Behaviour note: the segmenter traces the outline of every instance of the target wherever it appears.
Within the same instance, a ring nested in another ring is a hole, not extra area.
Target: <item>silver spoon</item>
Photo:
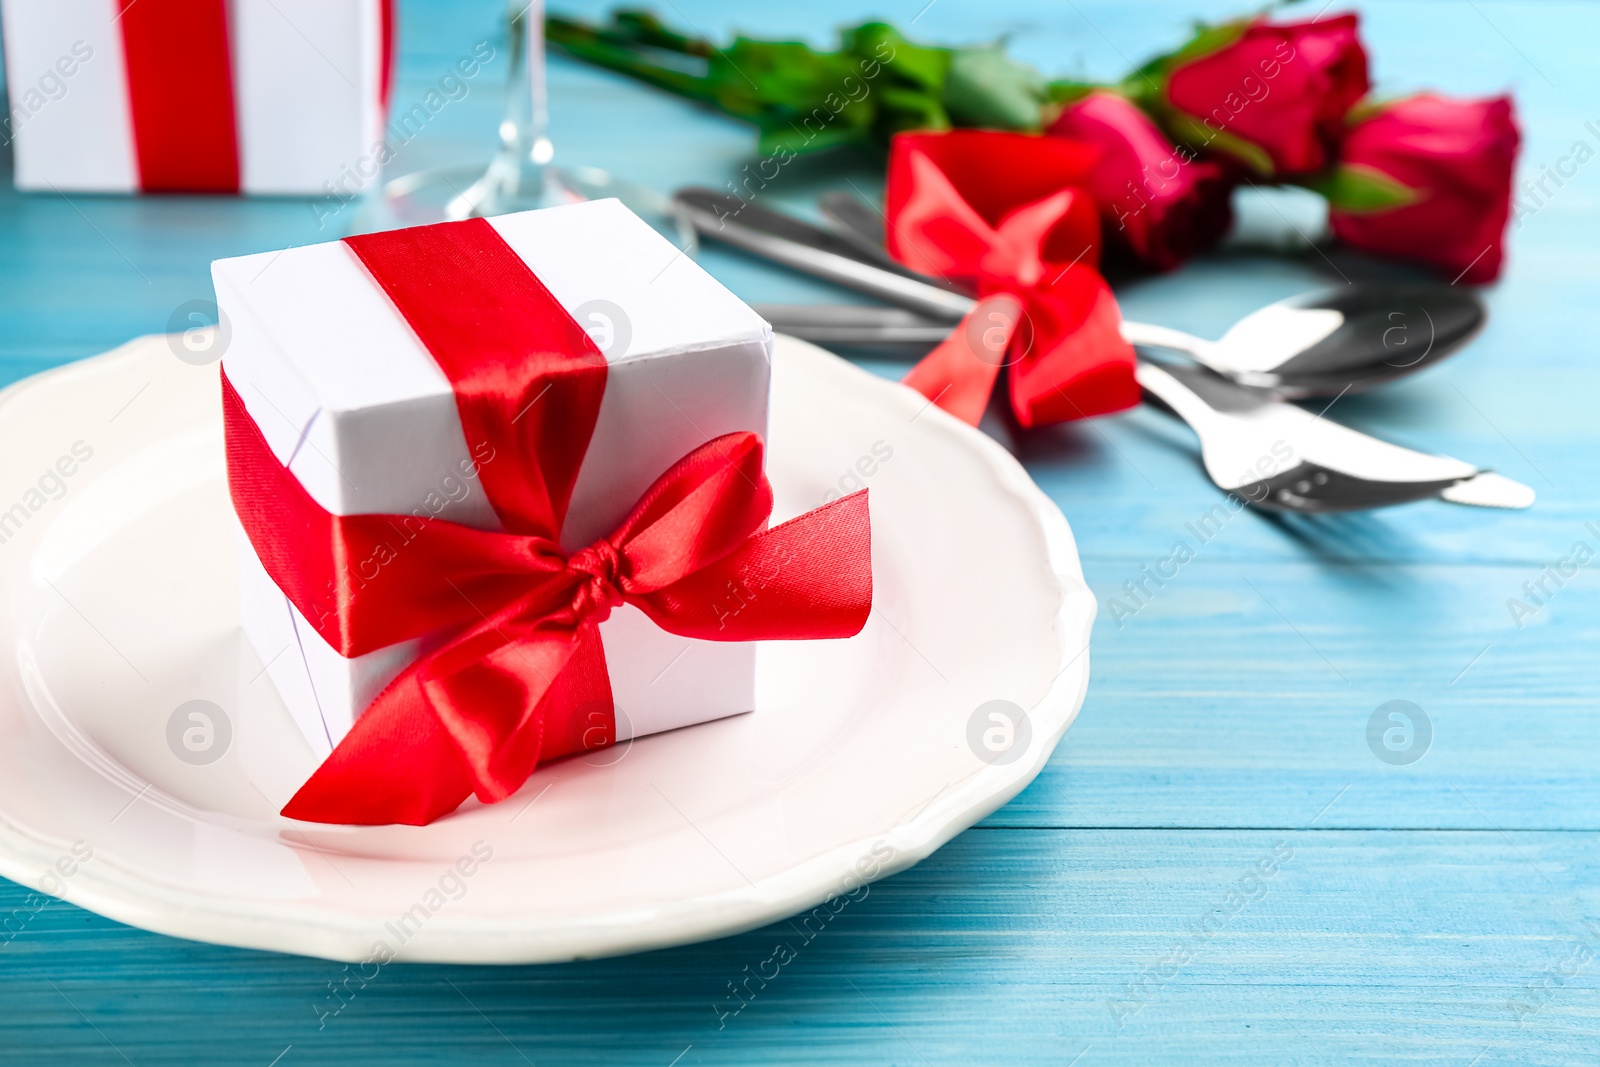
[[[1284,300],[1248,315],[1215,342],[1169,328],[1124,320],[1121,331],[1131,344],[1177,350],[1231,380],[1290,400],[1357,392],[1413,372],[1457,349],[1475,334],[1486,318],[1482,304],[1470,291],[1436,285],[1351,286],[1341,290]],[[937,321],[956,322],[973,307],[972,298],[955,286],[939,283],[890,261],[885,254],[865,251],[867,220],[855,210],[850,239],[818,226],[709,189],[682,189],[676,194],[699,233],[914,311]],[[830,216],[844,223],[851,215],[837,196],[824,205]]]
[[[1261,308],[1239,320],[1218,341],[1209,341],[1169,328],[1125,321],[1121,332],[1131,344],[1179,350],[1208,368],[1240,384],[1260,388],[1289,400],[1359,392],[1414,372],[1458,349],[1480,329],[1486,317],[1482,302],[1469,291],[1441,285],[1355,285],[1296,297]]]

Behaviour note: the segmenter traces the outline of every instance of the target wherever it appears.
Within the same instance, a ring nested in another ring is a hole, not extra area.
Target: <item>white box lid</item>
[[[334,242],[217,261],[211,271],[231,335],[222,366],[276,455],[292,469],[317,502],[335,514],[405,512],[444,477],[460,476],[459,463],[470,459],[448,381],[389,299],[346,244]],[[617,200],[601,200],[492,218],[488,221],[568,312],[589,329],[607,304],[621,311],[627,335],[605,353],[611,367],[720,348],[742,350],[741,359],[766,360],[772,329],[755,312]],[[498,524],[480,493],[455,507],[451,519],[492,528]]]

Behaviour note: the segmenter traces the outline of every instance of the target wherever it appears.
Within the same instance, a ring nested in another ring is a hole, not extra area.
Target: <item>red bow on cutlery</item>
[[[974,130],[898,134],[891,145],[886,198],[888,251],[900,262],[922,272],[975,286],[980,302],[950,336],[908,373],[905,382],[972,425],[978,423],[1003,370],[1009,368],[1010,403],[1021,426],[1031,427],[1127,409],[1140,401],[1133,350],[1119,334],[1120,313],[1108,286],[1098,271],[1100,237],[1098,208],[1085,187],[1099,150],[1061,138]]]

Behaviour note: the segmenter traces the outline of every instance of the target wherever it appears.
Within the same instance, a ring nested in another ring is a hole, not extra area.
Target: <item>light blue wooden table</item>
[[[1237,515],[1140,611],[1118,625],[1102,611],[1088,703],[1045,773],[1019,798],[920,866],[873,887],[736,1016],[717,1020],[729,983],[766,958],[783,928],[629,958],[549,968],[391,967],[321,1030],[316,1013],[336,964],[173,941],[55,903],[0,948],[0,1060],[19,1063],[246,1064],[732,1064],[813,1062],[923,1064],[1592,1064],[1600,1061],[1600,584],[1592,564],[1517,626],[1506,603],[1580,541],[1600,549],[1600,399],[1600,164],[1590,164],[1517,228],[1487,333],[1455,360],[1379,395],[1341,401],[1334,414],[1360,427],[1492,465],[1538,488],[1535,510],[1510,515],[1427,504],[1316,522]],[[327,238],[305,203],[26,197],[0,191],[0,380],[9,381],[165,328],[176,306],[209,293],[210,259]],[[1430,86],[1465,95],[1514,88],[1525,130],[1524,175],[1554,164],[1600,120],[1600,7],[1583,3],[1408,0],[1363,6],[1378,85],[1393,94]],[[1104,601],[1159,558],[1219,496],[1199,475],[1188,431],[1143,411],[1028,436],[1019,454],[1075,527],[1089,580]],[[620,80],[557,60],[552,69],[555,135],[563,159],[594,163],[658,185],[719,184],[750,157],[750,131]],[[1200,0],[894,0],[871,9],[936,40],[1013,36],[1014,51],[1050,71],[1110,78],[1153,49],[1177,42]],[[1209,335],[1263,302],[1339,279],[1319,256],[1276,260],[1234,253],[1120,291],[1127,314]],[[398,103],[416,100],[478,39],[497,42],[499,0],[406,3]],[[855,0],[765,6],[671,0],[662,13],[714,36],[735,28],[815,38],[869,12]],[[396,170],[480,156],[497,120],[494,64],[402,151]],[[1373,709],[1394,698],[1416,702],[1433,724],[1427,755],[1407,766],[1380,762],[1366,740]],[[750,301],[839,300],[841,295],[713,248],[704,263]],[[801,160],[772,191],[791,207],[872,172]],[[0,914],[26,894],[0,883]],[[1247,877],[1265,857],[1276,874]]]

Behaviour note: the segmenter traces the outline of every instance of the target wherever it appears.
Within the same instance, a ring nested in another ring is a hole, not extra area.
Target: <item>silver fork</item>
[[[1504,508],[1526,508],[1534,502],[1535,491],[1521,483],[1454,458],[1420,452],[1383,441],[1323,418],[1295,405],[1278,402],[1196,366],[1161,364],[1142,358],[1135,373],[1144,392],[1188,424],[1200,440],[1203,466],[1215,485],[1259,506],[1278,510],[1319,513],[1367,509],[1437,497],[1456,504]]]

